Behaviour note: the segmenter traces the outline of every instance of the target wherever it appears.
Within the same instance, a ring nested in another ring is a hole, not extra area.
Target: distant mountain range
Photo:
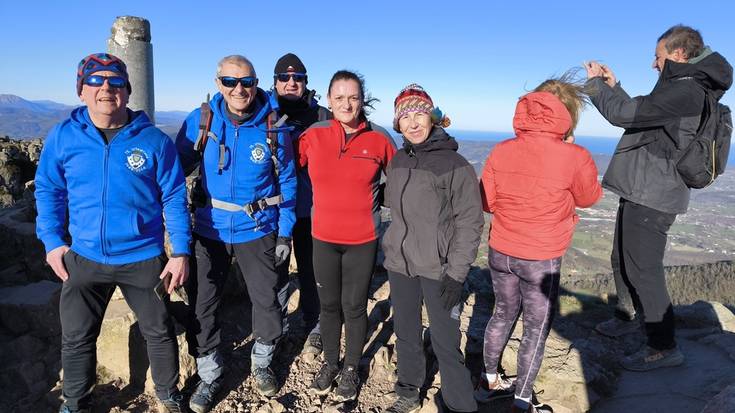
[[[30,101],[18,96],[10,94],[0,94],[0,136],[7,136],[17,139],[31,139],[40,137],[44,138],[50,129],[59,122],[67,118],[72,110],[77,107],[47,100]],[[156,111],[157,126],[170,136],[175,136],[188,113],[181,111]]]

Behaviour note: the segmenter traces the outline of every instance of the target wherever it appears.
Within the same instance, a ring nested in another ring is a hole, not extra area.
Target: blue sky
[[[469,130],[510,131],[516,99],[551,75],[558,74],[591,58],[608,63],[630,95],[648,94],[658,74],[650,68],[657,37],[672,24],[683,23],[701,30],[706,43],[735,62],[735,32],[733,21],[735,3],[728,1],[619,1],[611,2],[371,1],[194,1],[167,2],[145,1],[97,2],[81,1],[48,2],[0,0],[0,93],[11,93],[33,100],[47,99],[70,104],[79,103],[74,86],[76,64],[86,54],[104,50],[115,16],[136,15],[151,21],[157,110],[192,110],[208,92],[216,92],[213,80],[217,60],[227,54],[244,54],[253,60],[264,88],[270,87],[274,62],[289,50],[299,55],[308,67],[310,86],[323,96],[322,103],[326,105],[326,87],[331,74],[342,68],[355,69],[365,76],[368,89],[380,100],[371,119],[388,126],[392,120],[392,101],[401,88],[412,81],[421,84],[453,121],[453,128]],[[620,134],[592,109],[583,113],[577,135],[616,136]],[[732,91],[723,100],[733,106]]]

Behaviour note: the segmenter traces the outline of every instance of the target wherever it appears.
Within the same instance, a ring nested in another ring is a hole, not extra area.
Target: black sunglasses
[[[218,78],[222,85],[228,88],[235,88],[239,82],[243,88],[250,88],[256,85],[257,82],[257,78],[249,76],[240,78],[228,76],[222,76]]]
[[[93,87],[102,87],[106,79],[110,87],[115,88],[123,88],[127,86],[127,81],[125,78],[118,76],[109,76],[95,75],[91,75],[84,79],[84,84]]]
[[[279,73],[274,76],[278,81],[283,82],[287,82],[291,79],[292,79],[296,82],[304,82],[306,78],[306,74],[302,73]]]

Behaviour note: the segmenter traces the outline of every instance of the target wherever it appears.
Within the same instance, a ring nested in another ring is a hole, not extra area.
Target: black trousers
[[[301,309],[305,326],[308,333],[319,321],[320,305],[313,267],[313,247],[311,231],[311,217],[297,219],[293,231],[293,246],[295,257],[297,263],[300,289],[299,302],[299,306]]]
[[[276,270],[274,258],[276,239],[276,232],[246,243],[229,244],[194,234],[194,255],[192,259],[191,267],[196,269],[187,282],[186,288],[194,314],[187,332],[195,338],[196,345],[191,354],[195,357],[205,356],[216,350],[221,342],[219,308],[225,281],[230,269],[233,255],[237,258],[252,304],[252,329],[254,338],[263,344],[273,344],[282,334],[284,317],[278,296],[287,282],[287,272]]]
[[[99,335],[105,311],[116,286],[120,287],[126,301],[136,316],[140,330],[146,341],[152,376],[157,396],[164,400],[177,390],[179,368],[178,359],[178,350],[173,324],[164,302],[155,295],[154,290],[167,259],[164,255],[136,263],[117,265],[108,265],[89,260],[70,250],[64,257],[64,262],[70,278],[63,283],[60,300],[60,315],[62,331],[62,341],[63,395],[68,407],[72,409],[90,408],[91,393],[96,377],[96,341]]]
[[[422,330],[422,303],[426,305],[430,324],[432,347],[437,358],[442,381],[441,390],[443,399],[451,410],[461,412],[470,412],[477,411],[477,406],[473,396],[473,391],[470,374],[464,363],[464,357],[460,349],[460,321],[457,313],[453,319],[451,310],[446,310],[440,298],[441,282],[422,277],[408,277],[402,274],[389,271],[389,278],[393,311],[394,330],[397,338],[396,345],[398,360],[398,380],[395,386],[397,395],[412,398],[418,397],[420,388],[424,384],[426,373],[426,362],[423,349]]]
[[[313,239],[314,269],[321,306],[320,322],[324,356],[327,362],[335,364],[339,361],[342,324],[343,318],[345,327],[345,348],[344,365],[357,366],[361,357],[367,334],[367,315],[366,311],[369,287],[375,264],[378,240],[356,245],[333,244]]]
[[[611,264],[614,274],[618,300],[616,311],[616,317],[628,320],[632,319],[636,310],[644,316],[648,345],[659,350],[670,349],[676,346],[674,335],[675,329],[673,309],[665,280],[663,261],[667,239],[667,232],[675,220],[676,215],[655,210],[621,198],[617,214],[611,259]]]

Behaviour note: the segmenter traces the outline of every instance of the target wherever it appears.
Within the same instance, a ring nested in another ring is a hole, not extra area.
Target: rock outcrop
[[[710,401],[707,404],[701,413],[716,413],[735,412],[735,384],[734,384],[727,387]]]
[[[0,139],[0,207],[6,207],[11,206],[23,198],[27,182],[33,180],[40,155],[42,144],[41,138],[30,140],[13,140],[6,137]]]
[[[60,378],[60,345],[61,335],[58,310],[60,284],[48,280],[21,286],[0,288],[0,363],[3,367],[0,371],[0,387],[5,395],[0,399],[0,411],[47,411],[44,409],[34,408],[40,400],[42,406],[46,403],[45,397]]]
[[[141,333],[135,315],[124,300],[112,300],[108,306],[97,343],[98,381],[102,383],[115,382],[122,385],[129,385],[139,389],[143,389],[151,395],[155,395],[153,383],[150,375],[149,362],[144,338]],[[186,340],[183,327],[177,323],[176,327],[179,352],[180,378],[180,386],[183,387],[187,380],[196,373],[196,362],[188,353],[188,344]],[[172,306],[183,306],[182,302],[174,302]]]

